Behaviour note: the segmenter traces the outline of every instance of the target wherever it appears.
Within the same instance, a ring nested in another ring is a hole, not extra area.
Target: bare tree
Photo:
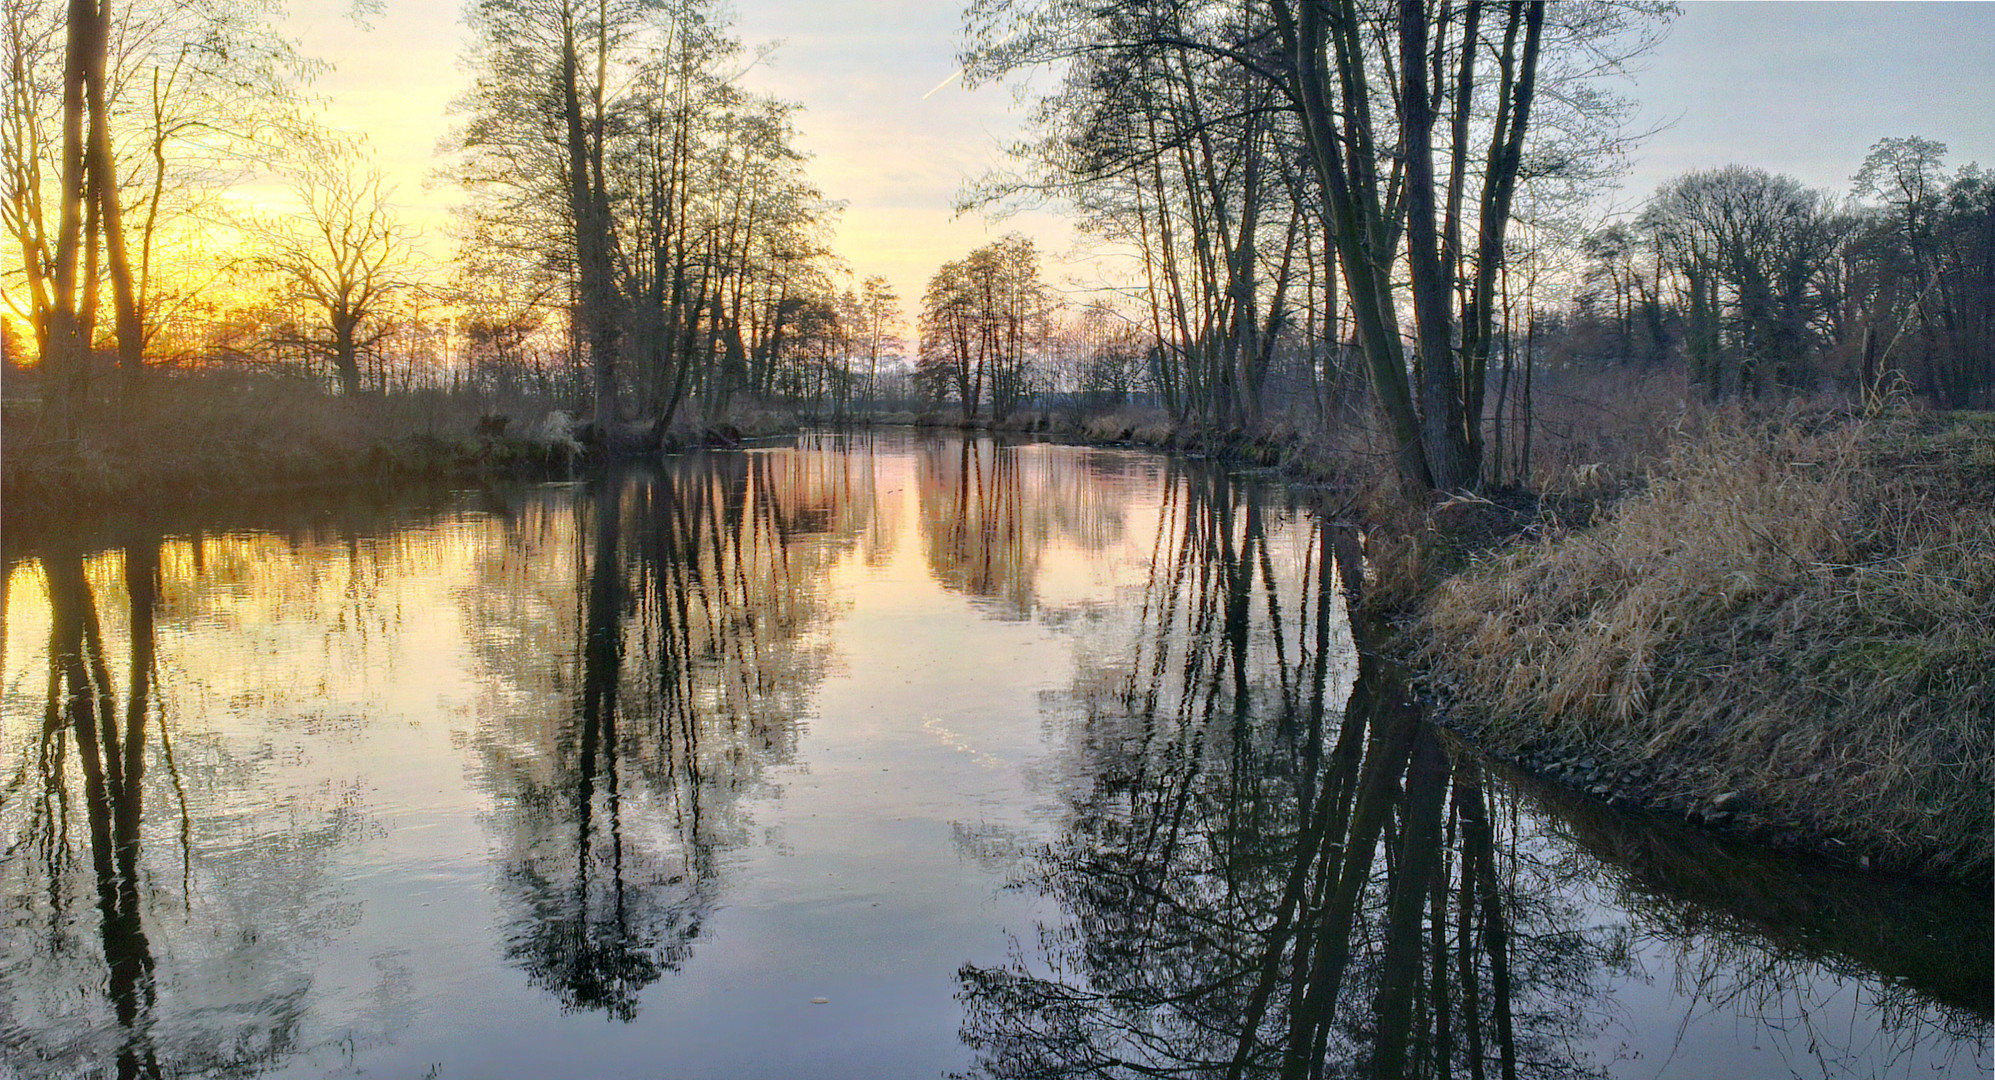
[[[1416,489],[1469,487],[1480,481],[1484,392],[1504,242],[1519,186],[1530,180],[1592,172],[1617,146],[1621,103],[1596,83],[1653,42],[1664,5],[1464,0],[1309,0],[1237,5],[1191,2],[1145,5],[1049,4],[1027,12],[1004,0],[978,0],[967,13],[969,75],[991,79],[1029,66],[1060,65],[1070,76],[1052,105],[1081,106],[1087,119],[1038,149],[1054,171],[1104,180],[1126,176],[1139,209],[1119,239],[1138,249],[1161,348],[1160,384],[1174,413],[1226,416],[1237,399],[1248,421],[1285,319],[1285,287],[1293,276],[1324,306],[1301,321],[1335,335],[1346,308],[1406,485]],[[1557,77],[1562,92],[1543,103],[1536,92],[1543,71]],[[1090,216],[1102,203],[1089,191],[1064,191]],[[1399,325],[1405,310],[1415,317],[1410,354]],[[1175,401],[1180,386],[1206,406]]]
[[[265,229],[271,249],[257,261],[277,276],[286,295],[313,308],[320,325],[314,331],[301,334],[302,344],[330,360],[343,393],[350,396],[361,391],[360,356],[390,329],[382,317],[396,295],[410,288],[403,274],[410,256],[410,236],[397,220],[380,172],[372,167],[359,172],[350,156],[337,155],[309,162],[295,174],[293,190],[304,211],[301,216],[269,224]]]
[[[975,419],[988,395],[993,420],[1005,420],[1030,390],[1028,356],[1033,343],[1044,337],[1051,302],[1038,275],[1038,256],[1030,240],[1018,234],[1010,234],[938,269],[928,284],[920,321],[921,352],[917,368],[932,397],[939,400],[945,387],[953,389],[965,421]]]
[[[1824,298],[1822,272],[1830,266],[1834,237],[1828,200],[1790,177],[1737,165],[1686,174],[1665,184],[1644,212],[1641,224],[1663,247],[1680,284],[1687,310],[1686,347],[1693,376],[1715,397],[1730,392],[1759,395],[1773,385],[1792,387],[1803,383],[1805,357],[1820,340]]]
[[[0,218],[12,242],[8,260],[0,263],[8,304],[29,321],[50,385],[50,410],[57,429],[73,437],[89,384],[88,360],[97,342],[100,304],[108,291],[120,367],[133,376],[142,369],[147,343],[160,326],[162,287],[156,255],[164,232],[193,233],[189,211],[206,190],[254,157],[259,132],[285,113],[294,83],[309,69],[270,29],[270,5],[212,0],[143,0],[115,5],[108,0],[6,0],[3,9],[7,93],[0,105]]]
[[[828,222],[837,209],[805,177],[789,102],[744,92],[735,81],[767,52],[756,52],[744,67],[728,13],[712,0],[478,0],[472,11],[476,82],[462,103],[468,120],[456,134],[460,176],[475,193],[471,211],[481,231],[523,240],[522,255],[566,297],[573,353],[588,363],[598,422],[620,419],[615,402],[630,401],[657,441],[682,406],[724,412],[736,394],[813,393],[843,388],[843,382],[819,377],[822,302],[831,301]]]

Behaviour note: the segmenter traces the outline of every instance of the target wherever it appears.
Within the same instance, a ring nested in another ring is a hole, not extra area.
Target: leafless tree
[[[362,170],[350,154],[334,153],[306,162],[294,176],[293,191],[303,210],[299,216],[270,221],[262,231],[269,250],[256,260],[279,278],[284,294],[314,310],[317,328],[300,334],[300,343],[331,361],[343,394],[356,395],[361,389],[360,359],[390,328],[384,317],[392,300],[411,287],[405,274],[411,254],[411,237],[397,219],[380,171],[371,167]]]

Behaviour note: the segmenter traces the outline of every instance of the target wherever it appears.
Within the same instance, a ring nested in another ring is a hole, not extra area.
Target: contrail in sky
[[[951,74],[922,96],[921,100],[926,100],[949,85],[962,77],[965,73],[967,65],[958,68]],[[1025,23],[1022,22],[992,48],[1000,48],[1009,43],[1025,29]]]
[[[953,82],[957,81],[964,73],[964,68],[960,67],[922,96],[921,100],[926,100]]]

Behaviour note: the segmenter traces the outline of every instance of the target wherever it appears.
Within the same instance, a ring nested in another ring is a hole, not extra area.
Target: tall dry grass
[[[1683,808],[1731,791],[1768,827],[1822,836],[1893,865],[1961,876],[1985,876],[1990,866],[1991,791],[1995,791],[1995,417],[1816,416],[1751,422],[1735,416],[1678,441],[1645,490],[1623,501],[1594,529],[1552,533],[1486,561],[1439,588],[1424,613],[1425,661],[1453,688],[1480,740],[1500,751],[1581,747],[1610,771],[1644,774],[1658,803]]]
[[[1714,420],[1714,409],[1700,389],[1692,386],[1683,372],[1671,369],[1592,368],[1542,372],[1533,396],[1528,469],[1520,477],[1521,437],[1514,424],[1505,437],[1502,463],[1492,462],[1492,471],[1535,492],[1590,498],[1619,492],[1630,483],[1643,481],[1668,455],[1674,442],[1685,432],[1699,431]],[[1491,401],[1486,426],[1492,427],[1495,404]]]
[[[333,396],[311,381],[264,373],[217,370],[151,373],[133,388],[108,378],[94,393],[74,438],[59,438],[40,402],[9,402],[1,432],[0,479],[8,517],[94,506],[110,509],[138,500],[183,499],[279,487],[347,484],[359,480],[462,475],[522,449],[518,438],[502,444],[475,434],[478,420],[492,405],[480,395],[429,390],[390,395]],[[530,439],[548,409],[542,405],[531,415],[511,415],[508,432]]]

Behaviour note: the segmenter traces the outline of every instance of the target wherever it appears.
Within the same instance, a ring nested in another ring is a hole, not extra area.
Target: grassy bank
[[[118,510],[143,503],[192,502],[251,493],[441,482],[463,484],[566,476],[602,451],[554,403],[528,400],[497,401],[475,393],[427,391],[336,398],[310,382],[275,376],[217,371],[192,374],[157,374],[129,393],[107,386],[83,419],[78,438],[57,439],[39,402],[9,402],[0,425],[0,508],[9,520],[60,513]],[[766,410],[744,409],[714,420],[686,419],[664,435],[665,448],[734,443],[744,438],[795,429],[795,418]]]
[[[1819,415],[1754,424],[1734,419],[1680,440],[1649,482],[1581,531],[1552,527],[1447,579],[1432,592],[1414,629],[1421,661],[1478,743],[1609,798],[1668,810],[1794,846],[1818,846],[1856,861],[1929,874],[1985,881],[1990,869],[1991,791],[1995,791],[1995,415],[1868,417]]]

